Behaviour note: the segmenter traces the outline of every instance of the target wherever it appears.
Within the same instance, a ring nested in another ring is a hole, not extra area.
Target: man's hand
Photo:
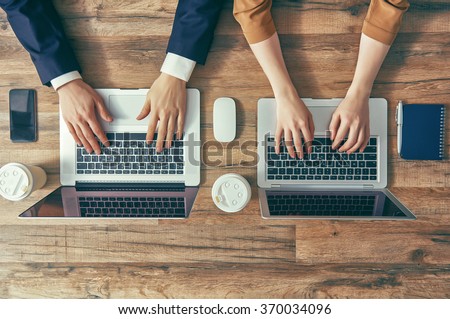
[[[329,128],[331,132],[331,139],[333,140],[332,147],[334,149],[338,148],[344,138],[348,135],[347,141],[339,148],[339,152],[346,152],[349,154],[359,150],[361,153],[366,147],[370,137],[370,130],[368,96],[348,93],[344,100],[343,100],[333,114]]]
[[[89,154],[94,150],[96,154],[100,154],[101,150],[95,135],[105,146],[109,146],[109,142],[97,118],[96,113],[98,113],[102,119],[108,122],[112,122],[112,117],[108,111],[102,99],[98,93],[81,79],[77,79],[70,82],[57,89],[61,106],[62,116],[71,134],[78,145],[83,145]]]
[[[181,139],[183,131],[186,107],[186,82],[175,77],[162,73],[155,81],[149,91],[144,105],[140,113],[137,117],[137,120],[142,120],[150,114],[148,129],[146,137],[147,143],[151,143],[159,120],[158,135],[156,145],[157,152],[161,152],[165,143],[165,148],[170,148],[172,144],[173,136],[176,131],[177,134],[176,139]]]
[[[284,136],[284,141],[288,152],[291,157],[303,158],[303,148],[302,137],[304,143],[311,142],[314,136],[314,125],[312,115],[298,95],[295,91],[276,97],[277,107],[277,127],[275,137],[275,150],[277,154],[280,152],[280,145],[282,137]]]

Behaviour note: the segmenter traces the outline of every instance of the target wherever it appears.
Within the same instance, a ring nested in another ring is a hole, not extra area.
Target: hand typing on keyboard
[[[100,154],[101,149],[95,135],[105,146],[109,146],[108,140],[100,124],[97,119],[96,111],[104,121],[110,122],[113,120],[106,107],[100,95],[81,79],[76,79],[62,86],[57,90],[60,101],[62,116],[68,128],[76,143],[85,147],[87,153],[92,153],[93,149],[96,154]]]
[[[311,113],[299,97],[295,91],[290,94],[284,94],[276,99],[277,103],[277,127],[275,137],[275,151],[278,155],[280,152],[280,145],[283,138],[286,149],[291,158],[304,158],[302,139],[305,144],[313,140],[314,132],[314,125]]]
[[[146,133],[108,132],[106,135],[110,144],[109,148],[102,145],[102,150],[101,155],[95,155],[89,154],[79,146],[77,149],[77,174],[90,175],[126,175],[130,174],[149,175],[180,175],[184,174],[184,143],[181,139],[173,142],[173,147],[164,149],[159,153],[156,152],[155,143],[146,144]]]
[[[334,141],[332,147],[336,149],[344,137],[348,134],[348,139],[338,150],[350,154],[358,150],[363,152],[369,140],[370,135],[369,108],[368,102],[374,81],[377,74],[390,47],[390,46],[364,34],[361,35],[360,48],[354,78],[345,98],[338,107],[333,115],[330,125],[331,137]]]
[[[282,146],[281,154],[275,153],[274,140],[274,136],[267,136],[267,180],[284,180],[295,181],[299,180],[332,181],[352,180],[357,181],[377,180],[378,174],[378,168],[377,161],[378,155],[377,138],[373,137],[369,138],[368,145],[362,153],[354,154],[341,153],[331,148],[332,141],[327,137],[316,137],[312,143],[312,153],[305,154],[302,160],[298,160],[289,158],[285,151],[285,146]]]
[[[168,148],[172,147],[173,136],[175,132],[177,139],[181,139],[184,125],[186,106],[186,82],[164,73],[162,73],[154,83],[147,95],[146,101],[140,113],[137,117],[137,120],[142,120],[150,114],[148,129],[146,137],[147,143],[152,143],[156,128],[159,120],[158,135],[156,145],[156,151],[161,152],[163,147]]]
[[[272,87],[275,97],[277,105],[277,127],[275,137],[275,150],[279,155],[281,139],[284,137],[286,148],[291,158],[303,158],[303,153],[302,138],[305,143],[313,140],[314,132],[314,127],[312,115],[303,102],[299,97],[286,68],[282,54],[277,32],[275,32],[270,38],[256,43],[250,43],[250,46],[268,79]]]
[[[352,95],[347,95],[343,101],[340,104],[334,113],[330,124],[331,138],[333,142],[332,146],[333,150],[337,149],[341,152],[347,152],[347,154],[351,154],[359,149],[359,152],[363,152],[369,140],[370,136],[369,110],[368,97],[362,97],[362,98]],[[341,142],[348,136],[346,141],[341,146]]]

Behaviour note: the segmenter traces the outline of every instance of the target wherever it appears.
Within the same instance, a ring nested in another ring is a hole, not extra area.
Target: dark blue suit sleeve
[[[0,0],[0,7],[7,13],[7,17],[10,24],[17,37],[23,46],[30,54],[43,84],[50,86],[50,81],[55,78],[68,72],[77,70],[82,71],[64,33],[63,28],[58,15],[51,1],[47,0]]]
[[[204,64],[214,36],[214,30],[217,24],[218,18],[224,2],[223,0],[179,0],[173,25],[172,31],[167,50],[167,52],[173,53],[195,61],[200,64]]]

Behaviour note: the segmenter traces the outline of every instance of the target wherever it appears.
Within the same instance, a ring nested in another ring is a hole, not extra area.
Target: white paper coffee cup
[[[41,167],[28,165],[19,163],[9,163],[0,168],[0,194],[6,199],[13,201],[18,201],[23,199],[30,195],[34,191],[41,188],[45,185],[47,178],[45,171]]]
[[[250,200],[251,196],[251,188],[247,180],[243,176],[233,173],[223,175],[217,179],[212,188],[212,197],[214,202],[217,207],[226,212],[232,213],[237,212],[241,210],[247,205]]]

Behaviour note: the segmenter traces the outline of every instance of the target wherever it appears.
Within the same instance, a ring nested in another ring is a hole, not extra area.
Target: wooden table
[[[374,86],[372,96],[387,98],[389,103],[389,187],[417,216],[417,221],[270,221],[261,219],[257,197],[255,161],[246,157],[237,148],[225,147],[222,165],[214,168],[207,149],[203,149],[202,181],[200,191],[190,218],[182,221],[156,220],[18,220],[17,215],[59,186],[58,98],[53,89],[41,86],[33,65],[11,30],[4,13],[0,13],[0,164],[15,161],[42,166],[50,176],[47,185],[22,202],[15,203],[0,199],[0,297],[103,298],[173,298],[177,297],[278,298],[392,298],[450,298],[450,161],[406,161],[399,158],[396,151],[395,103],[399,99],[409,102],[450,103],[450,5],[438,0],[414,0]],[[55,3],[82,66],[84,79],[95,87],[147,88],[157,78],[163,60],[176,6],[176,0],[114,1],[63,1]],[[357,55],[360,32],[369,1],[327,1],[323,2],[275,0],[273,11],[290,73],[302,97],[322,98],[343,97],[351,81]],[[201,134],[204,142],[212,140],[212,106],[215,99],[222,96],[235,97],[238,109],[237,141],[256,140],[256,105],[258,98],[272,96],[272,91],[232,16],[232,1],[227,1],[206,66],[197,66],[189,85],[201,90]],[[12,144],[9,139],[8,90],[22,87],[36,88],[38,92],[39,142],[27,144]],[[220,213],[211,201],[210,188],[217,177],[227,172],[236,172],[246,177],[253,186],[252,200],[244,210],[235,214]],[[450,144],[450,120],[447,114],[446,145]]]

